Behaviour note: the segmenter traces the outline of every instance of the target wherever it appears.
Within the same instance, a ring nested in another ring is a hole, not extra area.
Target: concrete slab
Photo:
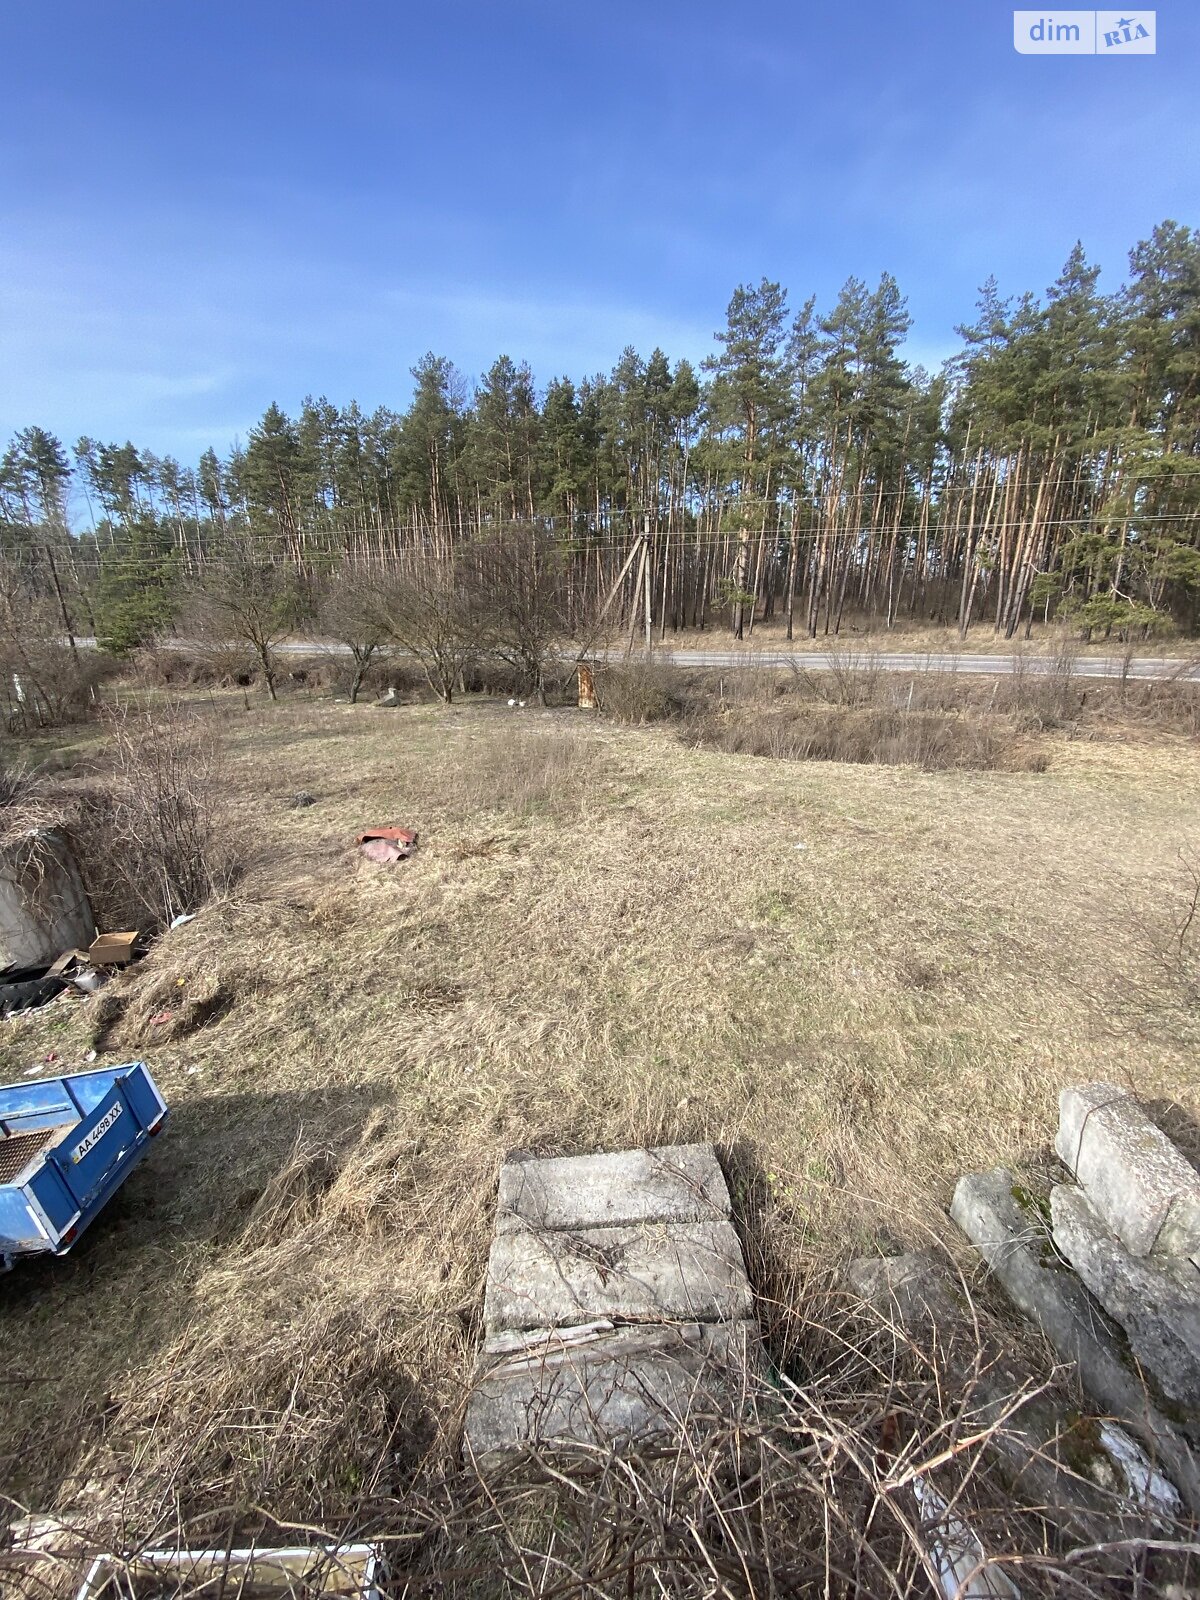
[[[643,1223],[636,1226],[501,1233],[495,1238],[490,1255],[484,1313],[487,1332],[557,1327],[607,1317],[628,1321],[658,1320],[708,1322],[745,1319],[751,1315],[752,1299],[737,1232],[729,1221]]]
[[[1066,1088],[1060,1094],[1060,1122],[1055,1148],[1061,1160],[1087,1192],[1090,1201],[1109,1228],[1134,1256],[1145,1256],[1155,1249],[1185,1256],[1200,1266],[1200,1176],[1177,1148],[1124,1089],[1106,1082]]]
[[[762,1363],[758,1328],[749,1321],[731,1323],[654,1325],[615,1328],[604,1325],[537,1336],[515,1348],[511,1334],[485,1344],[466,1412],[467,1453],[477,1460],[525,1448],[572,1445],[608,1448],[659,1436],[731,1416],[749,1402]]]
[[[1054,1242],[1107,1313],[1125,1329],[1133,1352],[1171,1399],[1200,1412],[1200,1273],[1185,1259],[1167,1256],[1136,1257],[1130,1254],[1105,1224],[1080,1188],[1063,1184],[1051,1190],[1050,1201]]]
[[[1102,1407],[1134,1431],[1173,1482],[1194,1515],[1200,1515],[1200,1464],[1185,1438],[1163,1416],[1133,1364],[1119,1331],[1053,1249],[1046,1221],[1035,1208],[1023,1208],[1016,1198],[1019,1188],[1012,1172],[1000,1167],[990,1172],[964,1175],[957,1184],[950,1215],[978,1248],[1016,1306],[1036,1322],[1063,1361],[1075,1365],[1082,1387]]]
[[[1056,1519],[1086,1543],[1111,1538],[1114,1509],[1141,1510],[1150,1498],[1151,1478],[1131,1476],[1128,1452],[1110,1448],[1103,1431],[1108,1426],[1085,1414],[1066,1395],[1039,1388],[1033,1369],[1017,1356],[1011,1335],[968,1299],[963,1286],[942,1261],[922,1252],[886,1258],[872,1257],[852,1261],[845,1271],[849,1285],[926,1350],[962,1393],[961,1426],[971,1429],[999,1424],[991,1446],[1006,1461],[1013,1491],[1027,1504],[1052,1508]],[[1014,1410],[1014,1399],[1024,1392],[1028,1397]]]
[[[730,1201],[725,1179],[711,1145],[690,1145],[561,1158],[514,1157],[505,1163],[500,1174],[496,1229],[498,1234],[526,1227],[553,1230],[632,1225],[648,1221],[671,1222],[718,1221],[730,1217]]]

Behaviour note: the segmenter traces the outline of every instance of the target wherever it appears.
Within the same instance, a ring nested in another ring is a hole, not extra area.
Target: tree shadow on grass
[[[145,1158],[67,1256],[31,1258],[0,1280],[0,1408],[5,1422],[0,1444],[0,1493],[24,1505],[49,1506],[87,1444],[102,1432],[113,1405],[112,1392],[176,1338],[194,1313],[193,1290],[197,1278],[215,1258],[235,1247],[258,1198],[303,1136],[319,1142],[337,1163],[352,1149],[383,1094],[378,1084],[295,1091],[198,1096],[172,1108],[166,1127]]]

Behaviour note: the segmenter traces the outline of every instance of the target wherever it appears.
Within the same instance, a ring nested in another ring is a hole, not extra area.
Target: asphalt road
[[[1059,669],[1055,658],[1037,655],[942,653],[897,653],[849,649],[834,653],[818,651],[788,652],[748,648],[738,651],[654,650],[654,659],[685,667],[744,668],[749,666],[784,667],[795,666],[798,670],[825,671],[852,665],[902,673],[938,672],[978,675],[1008,675],[1020,670],[1042,675]],[[1073,659],[1070,669],[1075,676],[1090,678],[1119,678],[1126,671],[1129,678],[1147,680],[1200,679],[1200,659],[1134,658],[1127,665],[1123,657],[1093,657],[1081,655]]]
[[[682,667],[727,670],[755,667],[788,667],[817,672],[849,667],[873,667],[898,674],[928,672],[1002,676],[1022,670],[1039,675],[1058,670],[1059,662],[1053,657],[1030,653],[978,654],[951,652],[882,652],[869,647],[849,646],[837,651],[763,650],[749,643],[738,649],[678,650],[655,644],[653,660]],[[1073,658],[1070,671],[1079,678],[1111,679],[1123,676],[1146,681],[1200,680],[1200,654],[1189,658],[1136,657],[1126,663],[1124,656],[1080,656]],[[319,640],[291,640],[276,646],[277,653],[294,655],[349,654],[347,646]],[[613,662],[626,658],[624,647],[600,653]],[[168,647],[182,650],[200,648],[193,641],[173,640]],[[645,660],[644,646],[636,642],[630,658]],[[78,638],[79,648],[95,648],[94,638]]]

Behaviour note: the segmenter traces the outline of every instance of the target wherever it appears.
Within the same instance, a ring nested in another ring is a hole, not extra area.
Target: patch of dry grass
[[[1128,644],[1113,637],[1082,640],[1075,629],[1057,622],[1034,624],[1029,641],[1024,638],[1024,627],[1016,639],[1007,639],[986,619],[976,619],[963,641],[956,624],[900,615],[889,629],[883,617],[847,613],[839,632],[808,637],[802,617],[797,613],[792,641],[786,638],[786,616],[756,620],[753,631],[740,643],[732,637],[728,615],[712,614],[707,628],[668,635],[668,647],[690,650],[794,651],[798,654],[820,653],[832,647],[855,649],[869,644],[882,651],[980,654],[1006,656],[1019,649],[1046,655],[1066,646],[1082,655],[1120,658],[1127,653],[1141,658],[1194,656],[1194,640],[1167,632]]]
[[[1060,1086],[1103,1075],[1176,1108],[1179,1133],[1200,1113],[1195,1016],[1155,982],[1155,954],[1133,935],[1130,903],[1200,839],[1193,802],[1200,761],[1194,745],[1061,742],[1044,775],[773,762],[688,747],[660,730],[620,730],[582,716],[487,706],[382,710],[321,705],[247,709],[230,700],[228,780],[260,858],[235,893],[171,934],[109,990],[104,1045],[148,1057],[173,1111],[168,1133],[73,1256],[20,1269],[0,1296],[8,1419],[0,1479],[23,1502],[107,1505],[118,1482],[128,1523],[142,1532],[178,1515],[211,1532],[234,1505],[327,1525],[381,1499],[440,1493],[476,1339],[497,1166],[509,1148],[575,1151],[710,1138],[726,1153],[775,1364],[792,1373],[831,1358],[787,1308],[809,1307],[842,1255],[888,1242],[952,1241],[943,1210],[961,1170],[1048,1160]],[[6,1025],[3,1076],[15,1078],[54,1047],[63,1070],[82,1058],[102,1013],[90,1004]],[[411,862],[377,869],[356,856],[353,834],[382,821],[418,827],[422,842]],[[288,798],[303,787],[317,803],[294,811]]]

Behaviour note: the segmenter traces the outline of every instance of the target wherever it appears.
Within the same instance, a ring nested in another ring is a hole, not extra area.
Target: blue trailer
[[[0,1270],[8,1270],[19,1257],[49,1253],[64,1255],[124,1181],[163,1126],[168,1110],[145,1063],[140,1061],[83,1073],[0,1087]]]

